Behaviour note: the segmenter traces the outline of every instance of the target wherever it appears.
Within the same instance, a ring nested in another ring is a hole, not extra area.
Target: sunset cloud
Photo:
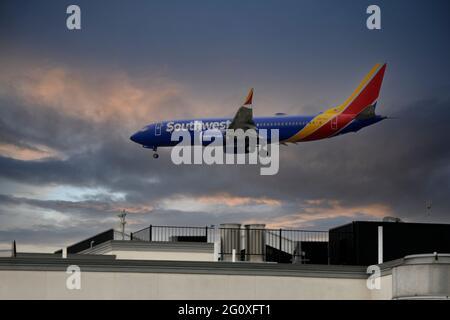
[[[20,160],[36,160],[48,158],[63,158],[61,153],[46,146],[42,145],[38,145],[31,147],[24,146],[20,146],[12,144],[0,143],[0,155]]]
[[[265,198],[267,197],[261,197],[257,198],[255,197],[251,197],[233,196],[227,193],[219,193],[214,195],[207,195],[198,197],[195,199],[201,203],[211,205],[219,205],[223,204],[231,207],[249,205],[257,205],[276,206],[280,206],[281,204],[280,200]]]
[[[136,122],[141,122],[145,119],[157,119],[166,114],[177,113],[182,106],[173,105],[167,111],[160,107],[165,106],[172,101],[180,99],[183,92],[180,86],[160,76],[150,77],[143,79],[133,79],[124,73],[105,73],[92,71],[74,70],[62,66],[34,68],[23,70],[19,69],[14,78],[7,79],[14,92],[8,92],[23,103],[39,108],[46,108],[91,122],[121,122],[125,125],[136,125]],[[7,80],[3,79],[3,84]]]
[[[254,211],[265,212],[274,210],[283,203],[279,200],[262,197],[261,198],[255,197],[234,196],[225,192],[209,195],[208,194],[197,196],[176,195],[156,201],[159,204],[156,206],[164,210],[177,210],[181,212],[200,212],[217,214],[218,213],[231,213],[235,212]]]
[[[364,216],[367,218],[375,220],[379,220],[386,216],[392,214],[391,208],[382,204],[370,204],[362,206],[343,205],[341,201],[320,199],[321,200],[306,200],[305,203],[306,207],[303,208],[298,212],[291,214],[281,215],[264,221],[269,228],[303,228],[312,226],[316,222],[323,220],[341,218],[355,219],[358,217]],[[246,223],[261,223],[261,220],[251,220]]]
[[[17,65],[12,74],[7,71],[0,76],[0,83],[3,87],[0,91],[2,95],[15,99],[19,102],[33,107],[37,113],[41,109],[46,109],[71,117],[94,123],[111,123],[119,124],[121,129],[139,129],[142,125],[160,120],[186,117],[199,118],[197,117],[229,115],[230,112],[223,113],[223,106],[216,102],[209,100],[209,96],[193,95],[185,85],[172,80],[160,73],[148,74],[144,76],[133,76],[123,71],[87,70],[69,68],[65,66],[34,66],[27,63],[27,69]],[[238,105],[241,101],[229,101],[234,105]]]

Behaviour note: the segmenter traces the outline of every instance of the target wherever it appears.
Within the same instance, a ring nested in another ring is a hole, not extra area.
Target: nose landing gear
[[[153,157],[154,159],[158,159],[159,158],[159,154],[157,152],[157,147],[153,147],[153,151],[154,151]]]

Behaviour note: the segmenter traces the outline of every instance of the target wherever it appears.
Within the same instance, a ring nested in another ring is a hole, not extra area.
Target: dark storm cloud
[[[168,151],[160,161],[152,161],[147,150],[142,150],[124,137],[114,134],[106,134],[112,127],[105,127],[101,146],[88,152],[74,155],[65,160],[55,159],[45,159],[33,161],[23,161],[2,157],[0,175],[11,180],[34,184],[57,184],[83,186],[100,186],[112,191],[125,193],[129,204],[149,203],[174,194],[182,194],[193,197],[225,191],[232,195],[273,198],[288,203],[294,203],[309,199],[338,199],[347,205],[364,205],[379,203],[394,207],[394,214],[405,218],[421,215],[427,199],[434,200],[435,218],[448,219],[447,210],[450,206],[448,199],[449,181],[447,134],[446,116],[449,115],[449,101],[426,100],[397,109],[398,119],[388,120],[357,133],[328,140],[281,148],[281,172],[275,176],[260,176],[255,168],[241,167],[175,166],[170,162]]]
[[[435,220],[449,221],[449,173],[448,125],[445,120],[450,114],[450,104],[448,100],[431,99],[417,102],[396,109],[395,115],[400,119],[386,120],[380,124],[364,129],[358,133],[335,138],[330,140],[301,144],[282,155],[280,175],[266,178],[267,185],[277,185],[270,193],[274,197],[340,199],[345,202],[355,204],[383,203],[393,207],[395,214],[405,218],[418,216],[425,211],[425,201],[433,199],[435,207]]]
[[[408,220],[449,222],[450,195],[450,179],[447,123],[450,107],[449,101],[429,99],[395,109],[396,119],[388,120],[360,132],[324,141],[281,147],[280,173],[274,176],[260,176],[258,168],[233,166],[176,166],[171,163],[169,151],[163,151],[158,162],[151,159],[149,152],[131,142],[111,125],[97,126],[95,130],[101,137],[98,145],[84,152],[71,154],[65,159],[19,160],[0,156],[0,175],[6,184],[11,181],[37,186],[54,185],[103,188],[108,191],[124,193],[125,199],[117,202],[105,195],[103,199],[82,199],[71,201],[31,199],[6,195],[0,196],[0,211],[3,216],[3,225],[21,210],[10,210],[26,206],[35,209],[37,222],[42,211],[56,211],[74,219],[70,232],[81,237],[110,227],[116,213],[123,208],[145,208],[137,213],[131,213],[130,232],[148,224],[199,225],[246,221],[271,221],[277,225],[321,229],[359,218],[370,219],[375,217],[359,212],[354,208],[381,204],[391,209],[388,213]],[[207,195],[213,196],[219,192],[226,192],[232,196],[275,199],[282,204],[266,211],[245,211],[242,206],[229,207],[219,215],[211,205],[211,212],[195,212],[196,208],[183,211],[163,207],[158,201],[180,195],[195,199]],[[24,235],[33,243],[68,242],[67,230],[55,224],[47,237],[43,236],[51,227]],[[38,117],[31,121],[25,116],[14,129],[18,136],[24,136],[20,131],[33,131],[42,126]],[[304,201],[310,199],[337,199],[343,207],[340,211],[325,201],[313,206],[313,211],[305,211]],[[49,131],[71,125],[71,117],[61,116],[58,123],[46,122]],[[69,138],[63,134],[42,139],[38,142],[57,146],[61,143],[51,141]],[[425,216],[425,200],[433,200],[432,216]],[[4,239],[17,238],[21,231],[13,234],[6,230],[1,232]],[[82,133],[78,139],[87,139],[87,146],[93,137]],[[84,123],[87,132],[92,124]],[[345,216],[347,209],[351,216]]]
[[[112,217],[120,211],[120,204],[115,202],[112,198],[107,199],[103,198],[102,201],[86,200],[88,201],[74,201],[52,200],[41,200],[17,197],[6,195],[0,195],[0,206],[18,206],[25,205],[42,209],[48,209],[67,214],[71,216],[76,216],[80,218],[100,219],[106,217]],[[1,210],[0,214],[2,214]]]
[[[44,145],[62,151],[72,151],[77,150],[76,146],[81,149],[90,146],[96,142],[96,137],[101,137],[99,133],[98,127],[80,119],[69,117],[63,113],[56,110],[42,108],[38,108],[32,105],[27,105],[21,104],[12,99],[0,98],[0,142],[12,144],[22,147],[33,148],[34,144]]]

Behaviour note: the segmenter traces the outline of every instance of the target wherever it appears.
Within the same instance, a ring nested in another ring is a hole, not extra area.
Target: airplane
[[[171,133],[175,130],[187,130],[193,134],[194,130],[199,130],[197,124],[201,124],[200,130],[204,131],[208,129],[218,129],[223,132],[228,129],[256,130],[263,129],[272,130],[279,129],[279,144],[296,143],[324,139],[352,132],[356,132],[363,128],[379,122],[389,117],[374,114],[386,68],[386,64],[376,64],[364,78],[347,100],[340,105],[314,115],[287,115],[283,113],[278,113],[270,117],[253,117],[252,105],[253,97],[253,89],[250,90],[243,104],[233,118],[211,118],[174,120],[162,121],[149,124],[129,138],[134,142],[154,151],[153,158],[158,158],[157,148],[162,147],[172,147],[180,142],[171,140]]]

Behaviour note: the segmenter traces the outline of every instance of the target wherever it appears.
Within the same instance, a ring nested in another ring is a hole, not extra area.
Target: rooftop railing
[[[330,251],[345,248],[353,244],[353,234],[346,232],[334,232],[311,230],[277,229],[255,228],[250,226],[236,228],[207,226],[203,227],[171,226],[150,226],[131,234],[130,239],[136,241],[167,242],[189,242],[220,243],[219,260],[260,261],[286,263],[300,263],[329,264]]]

